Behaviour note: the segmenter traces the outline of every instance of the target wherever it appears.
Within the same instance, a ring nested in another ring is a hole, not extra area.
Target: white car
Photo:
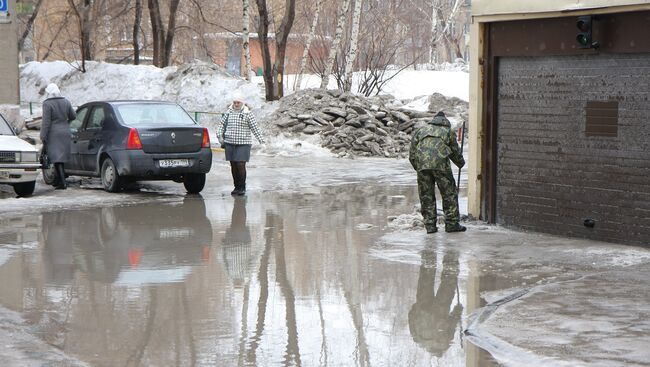
[[[11,185],[18,196],[23,197],[29,196],[33,194],[35,187],[35,183],[38,173],[40,167],[38,150],[30,144],[16,136],[12,128],[2,115],[0,115],[0,184],[4,184]]]

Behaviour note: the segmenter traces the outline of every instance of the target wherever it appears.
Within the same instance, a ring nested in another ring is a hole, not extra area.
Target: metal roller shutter
[[[550,233],[632,244],[650,244],[650,54],[597,54],[581,56],[533,57],[500,57],[498,66],[497,141],[497,223]],[[592,229],[585,225],[585,220],[593,220]]]

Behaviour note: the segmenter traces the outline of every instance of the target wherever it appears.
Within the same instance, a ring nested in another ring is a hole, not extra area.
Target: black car
[[[71,122],[70,126],[72,134],[70,161],[64,166],[67,174],[100,177],[105,191],[118,192],[127,183],[140,180],[172,180],[176,182],[182,182],[189,193],[198,193],[205,187],[206,173],[211,169],[212,157],[208,130],[200,126],[176,103],[153,101],[113,101],[109,102],[93,102],[82,105],[77,111],[77,119]],[[43,170],[46,183],[52,182],[54,178],[52,170]]]

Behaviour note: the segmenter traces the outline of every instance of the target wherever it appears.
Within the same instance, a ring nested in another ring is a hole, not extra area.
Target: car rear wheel
[[[101,179],[104,190],[111,192],[116,192],[120,191],[122,187],[122,183],[123,179],[119,175],[116,168],[114,162],[110,158],[106,158],[102,163],[101,174]]]
[[[203,189],[205,185],[206,179],[206,173],[190,173],[185,176],[183,183],[188,193],[192,194],[196,194],[200,193]]]
[[[43,168],[42,171],[43,178],[44,182],[48,185],[55,185],[57,178],[53,163],[52,165],[51,163],[48,168]]]
[[[34,191],[35,187],[35,181],[31,181],[29,182],[16,183],[12,185],[15,193],[20,197],[27,197],[32,195]]]

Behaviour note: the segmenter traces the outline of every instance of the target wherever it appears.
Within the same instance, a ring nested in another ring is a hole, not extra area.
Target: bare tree
[[[333,67],[337,54],[343,31],[344,26],[346,21],[347,13],[349,8],[350,0],[343,0],[341,6],[340,13],[338,18],[337,27],[335,33],[335,37],[332,43],[322,79],[321,82],[320,88],[326,89],[329,82],[329,77]]]
[[[243,35],[243,50],[245,58],[246,66],[246,80],[251,81],[253,75],[250,50],[249,33],[250,16],[249,15],[249,0],[243,0],[243,23],[242,27]]]
[[[25,41],[29,35],[32,29],[35,20],[38,15],[39,9],[44,0],[37,0],[34,6],[33,11],[26,23],[25,28],[19,39],[18,46],[19,51],[22,51],[24,47]]]
[[[300,90],[302,81],[303,74],[305,70],[310,49],[311,44],[314,38],[317,25],[320,13],[323,7],[323,0],[316,0],[316,8],[308,36],[303,53],[299,70],[297,78],[295,82],[294,89],[296,90]]]
[[[277,29],[275,35],[275,43],[276,49],[274,61],[272,65],[268,36],[270,20],[269,13],[266,0],[256,0],[259,14],[259,28],[258,32],[259,36],[264,68],[264,78],[267,101],[278,100],[283,96],[284,90],[284,84],[283,77],[284,73],[286,49],[288,37],[294,22],[295,14],[295,0],[286,0],[284,16],[280,25]]]
[[[452,61],[452,53],[455,57],[459,57],[460,52],[458,45],[454,45],[452,32],[452,27],[458,16],[462,4],[462,0],[455,0],[450,8],[450,1],[438,0],[433,0],[431,6],[432,6],[431,25],[431,35],[430,62],[438,61],[436,55],[436,50],[444,52],[446,61]]]
[[[149,9],[153,39],[153,65],[160,67],[165,67],[170,65],[171,61],[171,56],[176,29],[176,18],[180,0],[170,0],[169,5],[168,24],[166,30],[163,22],[159,0],[148,0]]]
[[[346,56],[346,61],[344,74],[344,78],[343,89],[346,91],[350,91],[352,86],[352,76],[355,60],[356,62],[358,44],[360,20],[361,12],[361,7],[364,0],[355,0],[355,5],[352,22],[352,28],[350,38],[350,43],[348,53]]]
[[[133,33],[132,37],[133,49],[133,65],[139,65],[140,61],[140,53],[139,34],[141,26],[142,12],[143,11],[142,6],[142,0],[135,0],[135,17],[133,25]]]
[[[363,34],[360,34],[359,62],[361,71],[357,91],[367,96],[379,94],[387,83],[402,71],[416,63],[428,50],[425,48],[408,62],[404,62],[397,68],[393,67],[402,54],[407,52],[403,47],[408,36],[406,29],[403,25],[395,21],[395,16],[386,16],[392,12],[386,12],[385,5],[370,4],[369,8],[364,14]]]
[[[74,0],[68,0],[68,3],[74,14],[77,20],[79,31],[79,37],[81,53],[81,71],[86,72],[85,61],[93,59],[94,43],[92,37],[92,33],[94,22],[92,8],[97,2],[94,0],[83,0],[76,4]]]

